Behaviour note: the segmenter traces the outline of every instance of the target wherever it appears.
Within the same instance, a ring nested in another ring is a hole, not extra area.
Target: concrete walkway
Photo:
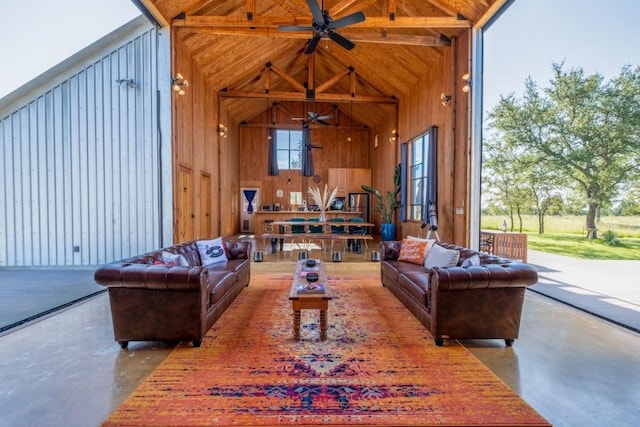
[[[528,289],[585,311],[602,318],[640,333],[640,261],[583,260],[565,256],[530,250],[528,250],[528,263],[534,266],[539,274],[539,282]]]

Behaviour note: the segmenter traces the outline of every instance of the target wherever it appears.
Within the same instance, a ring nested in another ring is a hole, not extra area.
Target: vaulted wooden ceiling
[[[315,101],[334,104],[360,122],[370,126],[388,117],[390,106],[414,89],[419,81],[427,76],[431,65],[439,61],[446,50],[451,48],[451,40],[502,5],[503,0],[318,0],[319,5],[335,20],[361,10],[367,16],[364,22],[338,29],[338,33],[357,44],[352,50],[347,50],[328,38],[323,38],[313,55],[305,55],[304,50],[313,33],[277,31],[280,25],[311,25],[312,17],[307,0],[137,0],[162,26],[171,26],[175,29],[174,41],[189,53],[194,64],[201,70],[210,88],[221,95],[227,113],[238,123],[250,119],[266,109],[271,100],[309,100],[309,86],[314,88]]]

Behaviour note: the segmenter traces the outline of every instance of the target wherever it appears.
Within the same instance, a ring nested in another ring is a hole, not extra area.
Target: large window
[[[300,170],[302,167],[302,130],[290,130],[280,129],[276,131],[278,170]]]
[[[423,212],[427,196],[428,175],[429,155],[429,132],[411,141],[409,148],[409,207],[408,211],[409,217],[408,219],[417,221],[423,219]]]

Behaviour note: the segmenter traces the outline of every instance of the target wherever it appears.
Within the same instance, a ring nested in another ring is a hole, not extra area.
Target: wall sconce
[[[396,142],[399,135],[398,134],[397,130],[394,129],[391,133],[392,133],[392,135],[389,139],[389,142],[394,143]]]
[[[443,106],[447,106],[450,104],[452,97],[452,96],[447,94],[443,92],[440,96],[441,102],[441,103]]]
[[[119,85],[125,84],[130,88],[136,88],[136,84],[133,79],[119,79],[115,82]]]
[[[225,138],[227,137],[227,133],[228,131],[227,127],[222,124],[219,124],[217,127],[217,132],[220,137]]]
[[[184,95],[185,93],[184,87],[185,88],[189,86],[189,82],[179,73],[177,73],[175,78],[172,79],[172,89],[180,95]]]
[[[465,81],[465,85],[462,87],[462,91],[466,93],[467,93],[470,91],[471,87],[471,78],[469,73],[466,73],[462,76],[462,80]]]

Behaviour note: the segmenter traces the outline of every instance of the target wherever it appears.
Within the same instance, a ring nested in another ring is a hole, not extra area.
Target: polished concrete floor
[[[500,340],[463,341],[463,344],[536,410],[555,426],[640,426],[640,334],[533,292],[527,292],[520,334],[513,347],[506,348]],[[100,294],[64,310],[0,336],[0,426],[98,426],[166,356],[176,344],[132,341],[128,350],[122,350],[113,339],[108,295]],[[370,262],[369,254],[359,255],[344,252],[342,263],[328,263],[329,273],[348,274],[379,271],[379,263]],[[276,254],[265,254],[265,261],[251,265],[253,273],[291,271],[297,252],[285,252]]]

